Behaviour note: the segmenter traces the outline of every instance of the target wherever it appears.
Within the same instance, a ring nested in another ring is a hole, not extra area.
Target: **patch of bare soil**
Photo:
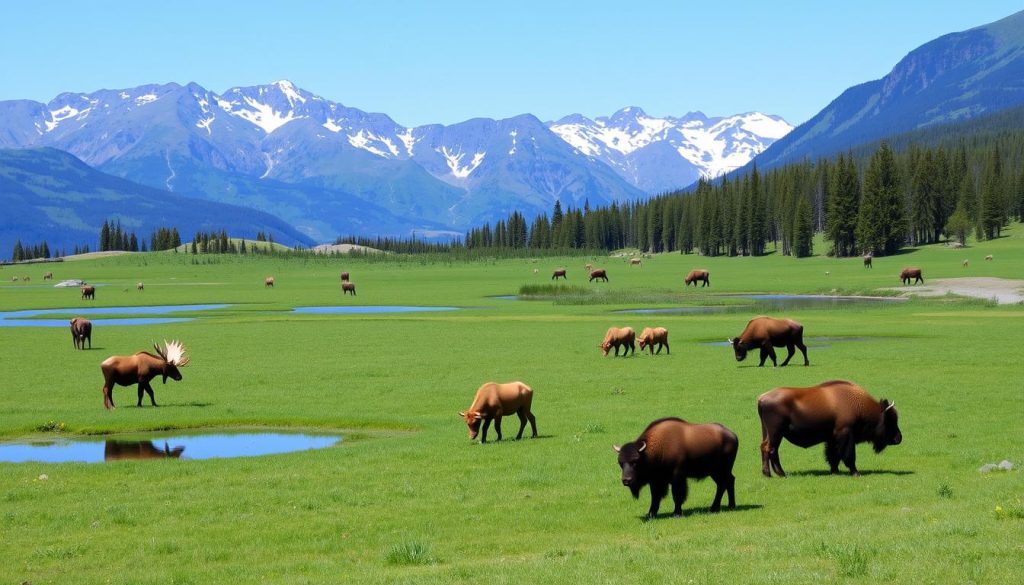
[[[365,246],[350,244],[323,244],[311,248],[312,251],[318,253],[347,253],[354,250],[369,253],[380,253],[381,250]]]
[[[950,293],[957,295],[994,300],[999,304],[1013,304],[1024,303],[1024,280],[1018,280],[987,277],[966,277],[958,278],[930,280],[925,285],[901,287],[890,289],[902,291],[905,295],[936,296],[943,296]]]

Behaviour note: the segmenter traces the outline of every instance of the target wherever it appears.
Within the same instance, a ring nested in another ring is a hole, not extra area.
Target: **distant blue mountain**
[[[769,147],[754,159],[759,168],[768,168],[808,158],[827,156],[854,146],[899,133],[938,124],[960,121],[1024,104],[1024,10],[991,24],[940,37],[910,52],[884,78],[851,87],[815,116]]]

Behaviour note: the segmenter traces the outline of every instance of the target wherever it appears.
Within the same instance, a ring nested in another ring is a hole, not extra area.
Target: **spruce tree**
[[[856,230],[860,196],[860,185],[854,160],[851,153],[849,157],[839,154],[830,177],[831,183],[827,207],[825,237],[833,243],[833,255],[837,257],[845,257],[859,254],[856,239]]]
[[[795,257],[808,257],[812,255],[813,249],[814,225],[814,217],[813,210],[808,200],[804,197],[800,197],[796,208],[794,224],[794,242],[793,249]]]
[[[1001,188],[1001,157],[997,146],[993,150],[985,169],[982,184],[982,192],[979,219],[980,230],[979,237],[991,240],[1001,235],[1001,230],[1004,224],[1004,201]]]
[[[872,157],[865,173],[862,198],[857,227],[857,239],[865,250],[879,254],[890,255],[898,251],[905,240],[907,228],[903,198],[899,188],[900,182],[892,150],[886,142],[882,142],[879,148]]]

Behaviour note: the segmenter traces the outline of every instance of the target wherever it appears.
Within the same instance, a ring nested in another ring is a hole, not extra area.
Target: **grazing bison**
[[[693,270],[688,273],[684,280],[685,286],[689,286],[691,283],[696,287],[698,282],[703,282],[703,286],[710,286],[709,277],[709,271],[705,270]]]
[[[88,286],[82,286],[80,290],[81,290],[81,297],[84,301],[84,299],[90,299],[95,300],[95,287],[90,285]]]
[[[183,445],[171,449],[166,441],[163,449],[155,446],[152,441],[129,441],[107,440],[104,449],[104,460],[139,459],[166,458],[179,458],[185,449]]]
[[[632,258],[630,261],[630,265],[635,266],[641,266],[641,259],[637,258]]]
[[[557,269],[553,271],[551,279],[556,281],[560,277],[567,280],[567,269]]]
[[[486,433],[493,420],[499,442],[502,438],[501,431],[501,417],[517,414],[521,423],[516,439],[520,440],[528,420],[532,429],[532,437],[537,437],[536,419],[531,410],[533,390],[523,382],[499,383],[489,382],[482,385],[477,391],[471,407],[467,411],[459,413],[468,426],[469,438],[474,441],[480,431],[481,420],[483,424],[481,443],[486,443]]]
[[[863,264],[865,268],[873,268],[873,255],[869,253],[863,256]]]
[[[607,356],[611,348],[614,347],[616,358],[619,354],[619,347],[623,345],[623,358],[632,351],[635,355],[635,331],[630,327],[619,328],[613,327],[608,329],[603,341],[599,346],[602,350],[603,356]]]
[[[354,283],[348,282],[344,282],[342,285],[343,295],[350,293],[354,296],[356,296],[356,291]]]
[[[273,277],[266,277],[265,280],[265,287],[274,287],[274,282],[275,282]]]
[[[140,291],[144,291],[144,283],[140,281],[140,282],[137,283],[137,290]]]
[[[70,320],[70,328],[73,339],[74,348],[85,350],[85,341],[89,341],[89,347],[91,350],[91,333],[92,325],[90,321],[84,318],[77,317]]]
[[[781,477],[786,476],[779,459],[778,450],[783,438],[802,448],[825,442],[825,456],[832,473],[837,473],[840,460],[849,468],[851,475],[857,475],[855,447],[857,443],[872,442],[876,454],[890,445],[900,445],[902,437],[898,424],[898,416],[893,403],[885,399],[877,401],[858,385],[847,381],[833,380],[808,388],[776,388],[758,397],[758,410],[762,427],[762,473],[770,478],[772,472]]]
[[[588,282],[592,282],[596,279],[603,279],[604,282],[608,282],[608,277],[605,269],[598,269],[590,271],[590,277]]]
[[[349,272],[342,272],[341,271],[340,276],[342,282],[348,282],[350,278]]]
[[[660,327],[653,328],[647,327],[641,333],[638,337],[639,347],[641,353],[647,345],[652,356],[655,354],[654,346],[658,345],[657,353],[659,354],[663,346],[666,350],[666,354],[670,354],[668,339],[668,333],[667,329]]]
[[[643,485],[650,485],[651,501],[648,518],[656,517],[662,499],[671,485],[674,504],[673,516],[682,516],[682,506],[687,496],[687,478],[700,479],[710,477],[716,482],[716,493],[710,512],[719,512],[723,495],[728,491],[729,508],[735,508],[734,478],[732,471],[738,449],[738,436],[722,424],[692,424],[678,418],[670,417],[653,421],[635,441],[613,449],[618,453],[618,462],[622,470],[622,484],[629,488],[634,498],[638,498]]]
[[[900,279],[904,285],[909,285],[911,280],[915,280],[913,284],[921,283],[923,284],[922,272],[920,268],[912,267],[907,267],[902,270],[900,274]]]
[[[157,406],[150,381],[158,375],[162,375],[164,385],[169,377],[178,382],[183,378],[178,368],[186,366],[189,362],[189,358],[185,356],[185,348],[177,341],[165,342],[163,351],[158,345],[154,344],[157,356],[146,352],[139,352],[131,356],[112,356],[100,363],[104,378],[103,394],[105,408],[110,409],[115,407],[112,392],[115,385],[128,386],[138,383],[138,401],[137,406],[141,407],[144,393],[148,393],[152,406]]]
[[[45,272],[42,277],[43,280],[52,280],[53,278],[53,273],[51,272]]]
[[[795,353],[795,348],[799,348],[804,357],[806,367],[808,366],[807,349],[803,342],[803,325],[791,319],[776,319],[764,316],[759,316],[749,321],[743,332],[736,338],[728,339],[734,350],[736,361],[743,361],[746,357],[748,351],[755,348],[760,348],[760,360],[759,367],[763,367],[766,359],[770,357],[774,366],[778,366],[774,347],[787,347],[788,354],[782,365],[786,367]]]

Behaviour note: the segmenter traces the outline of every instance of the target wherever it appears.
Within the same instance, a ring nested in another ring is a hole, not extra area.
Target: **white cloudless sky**
[[[452,123],[475,117],[501,118],[529,112],[546,121],[576,112],[592,117],[610,114],[624,106],[639,106],[652,115],[679,115],[698,109],[709,115],[726,115],[754,110],[781,115],[795,125],[811,117],[846,88],[884,75],[908,52],[933,38],[992,22],[1024,8],[1019,1],[863,1],[838,3],[800,0],[782,2],[598,1],[584,2],[519,0],[515,2],[390,0],[317,2],[203,1],[144,2],[113,0],[91,3],[56,0],[44,3],[15,0],[3,3],[0,42],[0,100],[25,99],[47,102],[60,93],[126,88],[144,84],[194,81],[213,91],[286,79],[317,95],[368,111],[387,113],[401,124]]]

